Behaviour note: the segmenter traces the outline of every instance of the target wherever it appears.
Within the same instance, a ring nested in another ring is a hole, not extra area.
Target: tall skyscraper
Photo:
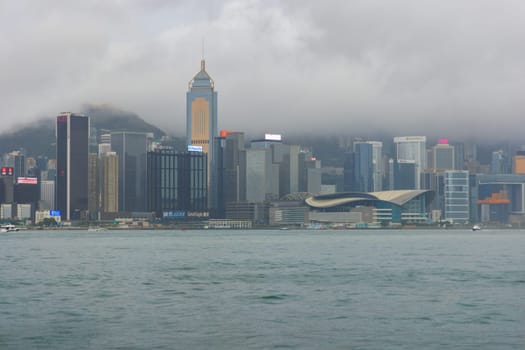
[[[300,184],[300,174],[299,157],[301,150],[299,145],[290,145],[282,142],[281,135],[275,134],[265,134],[265,139],[253,140],[250,143],[252,149],[267,149],[271,151],[272,161],[273,165],[278,167],[278,177],[275,181],[279,189],[278,196],[282,197],[288,194],[299,192]]]
[[[104,213],[118,212],[118,203],[119,173],[118,168],[119,164],[118,160],[118,156],[116,152],[106,152],[100,155],[101,173],[101,211]]]
[[[26,176],[26,156],[24,150],[16,150],[7,154],[7,158],[4,162],[5,166],[14,168],[14,175],[15,183],[17,178]]]
[[[246,168],[243,155],[244,149],[244,134],[241,132],[221,131],[221,136],[215,139],[214,157],[215,169],[212,171],[215,173],[214,177],[215,181],[211,184],[210,193],[212,197],[210,201],[210,216],[217,218],[225,218],[225,213],[226,203],[239,201],[245,199],[245,174]]]
[[[455,157],[454,155],[455,161],[455,170],[463,170],[465,161],[465,148],[464,143],[459,142],[453,144],[455,152]]]
[[[208,184],[210,184],[210,180],[213,175],[214,138],[218,136],[217,107],[217,93],[214,89],[214,82],[205,69],[205,60],[201,59],[201,69],[188,84],[187,101],[187,117],[186,128],[187,146],[193,146],[202,147],[202,151],[208,155]]]
[[[451,170],[449,171],[445,171],[445,186],[444,201],[445,205],[444,208],[444,219],[456,223],[469,223],[469,175],[468,171],[455,171]]]
[[[374,190],[373,183],[373,148],[372,144],[364,142],[356,142],[354,145],[354,174],[353,191],[362,192],[370,192]]]
[[[71,113],[63,113],[57,116],[56,123],[56,148],[57,164],[56,187],[56,208],[62,212],[62,221],[78,220],[84,217],[88,209],[88,164],[89,138],[90,122],[87,116]]]
[[[415,161],[403,160],[398,161],[393,161],[393,190],[410,190],[416,188],[416,166]]]
[[[278,180],[279,190],[279,198],[291,193],[295,193],[299,191],[299,159],[300,147],[297,145],[289,145],[281,143],[269,145],[272,152],[272,162],[278,165],[279,169],[279,176]]]
[[[434,169],[445,170],[455,170],[456,163],[455,158],[455,150],[454,146],[450,145],[446,139],[440,139],[437,145],[433,146],[432,151],[432,166]]]
[[[428,169],[423,173],[422,180],[422,188],[425,189],[434,191],[434,197],[429,207],[432,210],[436,210],[440,212],[439,219],[443,218],[445,210],[445,203],[444,199],[445,193],[445,171],[443,171],[432,168],[433,169]]]
[[[225,143],[226,141],[224,156],[224,180],[223,184],[225,192],[224,193],[224,198],[225,202],[233,202],[243,200],[246,196],[245,174],[246,170],[245,159],[242,155],[242,153],[245,149],[244,140],[244,133],[240,132],[231,132],[226,135]]]
[[[279,164],[272,162],[272,154],[271,149],[265,148],[249,148],[245,150],[246,164],[246,200],[256,202],[262,202],[266,200],[279,198]]]
[[[14,188],[15,182],[13,174],[14,174],[14,170],[12,167],[4,168],[3,166],[0,176],[0,203],[14,203]]]
[[[150,134],[137,132],[120,131],[111,133],[111,150],[117,153],[119,165],[118,166],[119,175],[118,184],[118,195],[119,201],[118,205],[119,211],[130,212],[141,212],[146,210],[146,189],[147,181],[146,177],[147,159],[147,154],[150,143]]]
[[[382,152],[382,142],[376,141],[355,141],[353,144],[353,151],[345,153],[344,160],[344,191],[348,192],[351,191],[363,192],[380,191],[383,189],[382,182],[383,173]]]
[[[493,151],[492,153],[490,170],[491,174],[505,174],[509,173],[506,168],[506,160],[507,156],[505,152],[503,150]]]
[[[373,159],[372,157],[373,165],[373,191],[377,192],[383,190],[383,152],[382,154],[383,143],[379,141],[368,141],[367,143],[371,144],[373,149]]]
[[[90,152],[88,156],[88,202],[89,220],[96,220],[99,218],[100,196],[100,190],[99,163],[98,154]]]
[[[316,194],[321,192],[321,180],[322,174],[321,165],[321,161],[312,156],[311,151],[303,150],[299,154],[299,192],[305,192],[316,193]]]
[[[398,162],[414,162],[415,166],[415,189],[421,189],[421,173],[426,167],[426,136],[410,136],[408,137],[395,137],[394,142],[396,146],[396,154]]]

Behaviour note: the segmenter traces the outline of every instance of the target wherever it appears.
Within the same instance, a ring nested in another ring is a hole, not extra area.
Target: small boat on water
[[[9,232],[16,232],[20,230],[15,226],[16,225],[10,224],[0,225],[0,232],[4,232],[2,233]]]
[[[89,227],[88,230],[90,232],[100,232],[107,231],[107,229],[103,227]]]
[[[479,225],[475,225],[472,227],[472,231],[477,231],[481,230],[481,227]]]

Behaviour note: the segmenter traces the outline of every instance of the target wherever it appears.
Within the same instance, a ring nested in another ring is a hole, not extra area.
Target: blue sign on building
[[[163,218],[168,219],[178,219],[185,218],[186,216],[186,211],[176,210],[172,210],[174,211],[164,211],[163,214]]]
[[[61,211],[59,210],[51,210],[50,209],[49,214],[51,217],[56,216],[61,216]]]
[[[187,148],[188,151],[193,152],[203,152],[203,147],[201,146],[188,145]]]

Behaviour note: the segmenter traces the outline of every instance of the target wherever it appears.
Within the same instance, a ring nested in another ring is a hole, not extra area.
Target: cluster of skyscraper
[[[32,218],[37,222],[45,217],[54,217],[63,221],[86,220],[111,220],[124,217],[151,220],[189,220],[207,218],[251,221],[257,223],[308,223],[308,214],[318,212],[313,217],[336,217],[345,222],[369,220],[371,224],[395,220],[412,222],[441,221],[460,223],[490,221],[521,223],[525,215],[525,152],[520,151],[512,157],[501,149],[493,153],[490,169],[479,164],[473,150],[467,157],[463,143],[450,144],[444,138],[428,149],[425,136],[394,137],[392,157],[386,157],[381,141],[354,140],[348,149],[341,169],[325,169],[310,151],[298,145],[285,144],[280,135],[266,134],[263,138],[246,142],[244,133],[237,131],[218,131],[218,98],[213,79],[208,75],[203,59],[200,70],[189,83],[187,93],[186,150],[180,151],[156,141],[151,133],[110,130],[100,130],[93,135],[89,117],[72,113],[63,113],[56,117],[56,160],[38,158],[29,163],[23,152],[15,151],[5,156],[0,182],[1,218]],[[373,215],[358,208],[374,206]],[[316,200],[303,200],[314,195]],[[342,181],[330,181],[335,177]]]
[[[214,89],[214,81],[205,70],[205,60],[201,61],[201,69],[189,83],[187,97],[186,150],[181,152],[153,140],[153,135],[139,132],[115,131],[100,132],[96,138],[89,134],[91,130],[89,117],[72,113],[61,113],[56,120],[56,133],[57,147],[55,195],[51,209],[55,216],[59,212],[62,220],[105,220],[125,216],[152,219],[226,218],[227,203],[254,202],[263,202],[269,199],[277,199],[286,194],[302,191],[320,192],[321,179],[320,164],[298,146],[284,145],[279,135],[267,135],[264,139],[251,142],[252,147],[245,148],[244,134],[240,132],[218,131],[217,112],[217,93]]]

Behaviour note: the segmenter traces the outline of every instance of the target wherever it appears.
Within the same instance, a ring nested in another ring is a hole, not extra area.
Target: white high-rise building
[[[465,224],[469,222],[469,171],[459,171],[449,170],[445,172],[445,181],[444,204],[444,218],[451,222]]]
[[[396,155],[398,161],[411,161],[415,162],[415,179],[416,189],[421,189],[421,174],[423,170],[427,167],[426,156],[426,136],[408,136],[406,137],[395,137],[394,142],[396,146]]]

